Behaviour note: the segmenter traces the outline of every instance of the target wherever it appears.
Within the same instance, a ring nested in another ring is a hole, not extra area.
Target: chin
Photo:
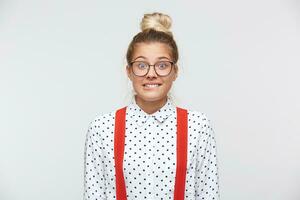
[[[166,95],[158,94],[149,94],[141,93],[137,95],[145,101],[154,101],[161,100],[161,99],[166,97]]]

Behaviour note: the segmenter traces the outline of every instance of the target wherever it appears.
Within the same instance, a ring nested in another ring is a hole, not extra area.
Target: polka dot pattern
[[[126,110],[125,149],[123,165],[127,196],[127,200],[160,200],[173,199],[176,169],[176,107],[169,98],[166,104],[156,112],[152,114],[147,114],[138,106],[133,98]],[[219,187],[218,166],[215,136],[210,121],[204,113],[188,110],[188,153],[185,195],[185,200],[216,200],[220,198],[219,191]],[[109,113],[101,114],[97,116],[90,122],[86,136],[84,160],[84,200],[111,200],[116,199],[115,180],[114,151],[113,152],[114,140],[114,130],[115,110]]]

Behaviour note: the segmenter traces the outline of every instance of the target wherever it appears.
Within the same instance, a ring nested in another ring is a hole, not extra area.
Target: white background
[[[125,74],[125,56],[128,45],[133,36],[139,31],[139,24],[144,13],[159,11],[170,15],[173,20],[172,30],[179,47],[179,76],[173,88],[178,106],[205,112],[210,119],[216,134],[220,176],[221,199],[229,200],[299,200],[300,170],[300,96],[299,92],[300,58],[300,2],[296,0],[262,0],[242,1],[238,0],[216,1],[97,1],[53,0],[49,1],[27,0],[1,0],[0,5],[0,194],[0,200],[69,200],[82,199],[83,189],[83,157],[85,137],[89,122],[98,114],[108,112],[127,104],[130,96],[130,83]]]

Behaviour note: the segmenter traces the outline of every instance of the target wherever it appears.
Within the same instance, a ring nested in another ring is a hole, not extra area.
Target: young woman
[[[127,76],[131,81],[135,93],[129,105],[106,114],[99,114],[90,124],[86,135],[85,152],[84,185],[84,200],[134,200],[164,200],[168,199],[183,200],[208,200],[219,199],[219,183],[216,150],[216,140],[209,120],[204,113],[177,107],[172,100],[169,92],[178,74],[178,49],[170,30],[171,24],[171,18],[167,15],[155,12],[151,14],[145,14],[141,23],[141,32],[135,35],[128,48],[126,56],[128,65],[126,66]]]

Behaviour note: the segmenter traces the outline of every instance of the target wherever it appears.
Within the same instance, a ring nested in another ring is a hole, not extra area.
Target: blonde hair
[[[172,20],[170,16],[168,15],[156,12],[155,12],[151,14],[144,14],[144,16],[141,22],[140,23],[140,27],[141,31],[145,31],[148,29],[152,29],[166,33],[173,37],[173,35],[171,31],[170,30],[172,24]]]
[[[172,20],[170,16],[168,15],[157,12],[153,12],[155,13],[148,14],[144,14],[142,21],[140,22],[140,26],[141,32],[137,33],[133,38],[128,47],[126,55],[127,63],[130,64],[135,47],[137,43],[145,43],[158,42],[163,43],[169,46],[172,55],[172,59],[175,64],[178,60],[178,50],[177,45],[173,37],[173,35],[170,29],[172,24]]]
[[[171,30],[172,23],[172,19],[169,15],[158,12],[151,13],[145,14],[144,15],[140,23],[140,27],[141,31],[134,36],[128,47],[126,55],[127,64],[130,65],[135,48],[136,44],[141,43],[146,43],[157,42],[166,44],[169,48],[171,53],[172,61],[176,64],[179,58],[178,49]],[[175,96],[169,92],[168,97],[175,103]],[[136,94],[133,88],[132,93],[131,98]]]

